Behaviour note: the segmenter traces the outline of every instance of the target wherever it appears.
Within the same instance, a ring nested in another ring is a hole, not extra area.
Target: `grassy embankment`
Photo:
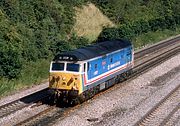
[[[23,89],[30,87],[34,85],[40,84],[41,82],[46,81],[48,77],[49,65],[50,61],[46,60],[40,60],[36,62],[29,63],[23,67],[27,67],[26,68],[22,70],[21,77],[18,79],[14,79],[10,80],[5,78],[2,78],[0,81],[0,96],[3,96],[14,93],[15,92],[18,90]]]
[[[176,30],[172,30],[166,29],[162,31],[150,32],[143,34],[133,39],[133,44],[135,45],[136,49],[142,48],[143,47],[147,45],[152,45],[150,44],[156,43],[160,41],[164,40],[173,36],[179,35],[180,33],[180,27],[177,27]]]
[[[21,77],[22,78],[10,80],[4,78],[0,80],[0,96],[8,95],[9,94],[17,90],[34,85],[34,84],[38,84],[44,80],[48,78],[49,62],[49,60],[40,60],[34,63],[26,63],[28,64],[22,67],[26,67],[27,68],[22,70]],[[78,8],[77,11],[77,15],[76,19],[77,21],[74,27],[74,29],[77,33],[80,36],[84,36],[90,40],[91,41],[95,40],[98,36],[104,26],[108,26],[111,27],[116,25],[110,21],[106,16],[102,14],[103,13],[92,4],[89,5],[87,5],[82,8]],[[133,43],[134,43],[136,48],[139,48],[147,44],[148,44],[160,41],[176,35],[180,33],[180,29],[179,27],[175,29],[177,30],[169,30],[167,29],[162,31],[150,32],[141,35],[133,39]]]
[[[82,8],[77,9],[77,17],[76,21],[77,21],[74,27],[75,30],[79,36],[84,36],[90,40],[91,41],[95,41],[102,30],[104,26],[112,27],[116,26],[107,16],[103,15],[103,14],[94,4],[90,4],[86,6],[85,6]],[[160,30],[153,32],[151,31],[134,38],[132,41],[135,47],[137,48],[141,48],[146,45],[148,44],[152,44],[168,38],[172,36],[176,36],[176,35],[180,34],[180,27],[177,27],[176,30],[164,29],[166,30]]]

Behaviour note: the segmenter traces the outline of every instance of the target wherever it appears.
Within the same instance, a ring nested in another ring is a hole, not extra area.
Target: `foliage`
[[[152,31],[154,32],[159,30],[170,29],[175,29],[180,23],[180,13],[176,11],[180,9],[180,2],[177,0],[162,0],[164,1],[158,0],[154,0],[150,1],[148,0],[130,0],[124,1],[120,0],[116,1],[105,0],[107,1],[92,0],[99,5],[104,13],[109,15],[109,11],[111,16],[112,15],[113,15],[112,20],[113,20],[119,24],[118,27],[110,28],[104,28],[98,39],[99,40],[104,40],[118,38],[123,38],[132,40],[133,38],[145,33]],[[114,8],[113,11],[110,12],[111,8]],[[120,19],[122,20],[118,20],[119,17],[124,17]]]
[[[106,15],[112,20],[116,23],[121,24],[138,20],[147,20],[154,19],[167,16],[171,16],[174,14],[180,15],[180,1],[178,0],[90,0],[94,3],[102,10],[105,15]]]
[[[51,46],[51,51],[52,51],[54,55],[61,52],[68,51],[72,50],[76,48],[79,48],[88,44],[89,43],[88,39],[87,39],[83,37],[78,37],[74,32],[68,41],[63,40],[57,41],[53,44]]]
[[[79,47],[82,44],[76,41],[81,41],[82,37],[78,38],[77,36],[70,38],[70,36],[74,36],[72,32],[73,27],[75,22],[74,16],[75,16],[74,6],[80,6],[87,1],[83,0],[79,0],[75,1],[71,0],[66,1],[64,0],[36,0],[38,1],[30,0],[1,0],[0,3],[0,52],[1,56],[0,61],[0,77],[6,77],[10,79],[19,77],[23,68],[23,65],[27,62],[32,62],[30,61],[36,62],[40,59],[48,59],[54,54],[62,50],[70,50],[72,45]]]
[[[169,17],[153,19],[148,21],[141,20],[124,24],[119,26],[118,28],[106,28],[103,30],[98,38],[99,41],[105,40],[109,40],[117,38],[123,38],[131,40],[135,37],[136,37],[144,33],[147,33],[149,31],[154,31],[168,29],[174,29],[178,26],[176,25],[180,25],[180,24],[179,20],[180,16],[173,16],[175,17],[170,16]]]
[[[35,62],[29,62],[23,65],[21,72],[21,77],[19,78],[10,79],[3,77],[4,78],[0,78],[0,97],[6,95],[10,93],[8,92],[15,92],[16,90],[29,87],[35,84],[38,84],[45,80],[47,80],[48,76],[49,66],[49,60],[41,59]]]
[[[133,38],[132,41],[133,45],[135,49],[135,50],[151,44],[158,42],[162,40],[164,40],[168,38],[179,34],[180,32],[180,26],[175,29],[168,29],[160,30],[153,32],[155,31],[149,31],[146,33],[144,33],[138,36]]]

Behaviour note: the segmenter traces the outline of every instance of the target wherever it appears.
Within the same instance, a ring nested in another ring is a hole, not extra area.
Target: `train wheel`
[[[55,104],[55,98],[53,94],[48,97],[48,101],[47,101],[49,105],[51,105]]]
[[[83,93],[79,95],[78,98],[79,102],[82,103],[86,100],[86,97],[84,93]]]
[[[78,98],[79,97],[72,99],[71,98],[70,106],[74,106],[80,104],[80,102]]]

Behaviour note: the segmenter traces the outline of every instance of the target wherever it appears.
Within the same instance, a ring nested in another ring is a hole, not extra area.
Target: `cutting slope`
[[[102,30],[102,28],[106,26],[111,27],[115,25],[104,15],[103,14],[94,4],[90,3],[80,8],[77,8],[76,11],[77,11],[76,16],[76,23],[74,27],[75,33],[76,31],[79,36],[84,36],[91,40],[92,40],[96,39],[99,34]]]

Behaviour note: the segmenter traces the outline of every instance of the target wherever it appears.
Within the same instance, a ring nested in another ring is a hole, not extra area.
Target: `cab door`
[[[130,62],[132,59],[132,51],[130,46],[129,49],[128,47],[126,52],[127,62]]]
[[[130,47],[128,47],[126,51],[126,60],[127,66],[128,68],[132,67],[131,63],[132,59],[132,48]]]

